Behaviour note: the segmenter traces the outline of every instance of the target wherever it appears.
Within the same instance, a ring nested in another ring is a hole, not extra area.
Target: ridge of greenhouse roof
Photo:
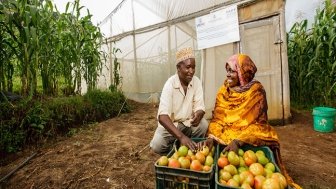
[[[113,16],[122,6],[126,0],[122,0],[108,15],[97,25],[100,26],[101,24],[105,24],[111,16]]]
[[[164,26],[178,23],[197,17],[205,15],[213,11],[218,10],[224,7],[225,6],[235,4],[238,6],[246,6],[258,0],[224,0],[224,1],[213,6],[206,8],[181,16],[168,20],[164,21],[151,25],[150,25],[136,29],[130,30],[116,35],[110,36],[106,38],[106,42],[113,41],[117,41],[129,35],[143,33],[155,30],[156,29],[164,27]],[[119,7],[112,11],[110,15],[103,20],[106,22],[101,22],[101,25],[102,24],[106,23],[109,16],[112,16],[120,7]],[[126,0],[122,0],[124,1],[119,4],[121,4]]]

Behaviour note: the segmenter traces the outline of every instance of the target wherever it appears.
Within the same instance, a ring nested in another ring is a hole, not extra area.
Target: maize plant
[[[49,95],[57,95],[60,88],[68,94],[81,93],[81,88],[82,78],[84,78],[88,86],[88,90],[93,90],[96,86],[97,78],[101,72],[102,66],[105,55],[100,49],[102,45],[102,41],[103,37],[98,27],[93,25],[91,21],[92,16],[88,10],[86,17],[79,14],[84,7],[79,5],[79,0],[67,4],[65,13],[60,13],[50,0],[4,0],[0,5],[0,49],[1,53],[0,58],[0,91],[12,91],[13,81],[13,77],[18,76],[21,82],[21,94],[31,97],[37,94],[38,82],[42,82],[42,93]]]
[[[336,6],[332,4],[331,0],[325,0],[323,9],[317,9],[315,19],[311,29],[307,30],[307,20],[294,24],[287,36],[288,40],[288,57],[290,76],[290,80],[291,100],[294,104],[305,107],[319,105],[332,106],[336,106],[336,26]]]

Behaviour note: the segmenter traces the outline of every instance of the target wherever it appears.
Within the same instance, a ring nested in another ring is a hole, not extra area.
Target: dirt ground
[[[146,147],[150,141],[156,128],[156,120],[157,106],[149,104],[132,103],[134,110],[130,113],[90,126],[71,137],[59,139],[45,146],[24,166],[12,175],[0,188],[30,189],[35,188],[131,188],[137,189],[146,188],[155,188],[154,162],[160,157]],[[282,157],[288,172],[295,181],[304,188],[317,189],[336,189],[336,132],[330,133],[320,133],[313,130],[311,112],[293,112],[293,123],[287,126],[275,127],[279,135],[281,142]],[[31,149],[19,153],[10,158],[11,162],[0,167],[0,179],[21,163],[37,150]]]

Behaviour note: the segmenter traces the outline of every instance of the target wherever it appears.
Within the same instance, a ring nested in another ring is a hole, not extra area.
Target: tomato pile
[[[233,151],[223,153],[222,151],[217,159],[218,173],[218,177],[216,178],[220,185],[234,187],[239,187],[245,189],[283,189],[287,188],[287,183],[285,177],[281,173],[277,172],[274,164],[266,157],[265,153],[261,150],[254,151],[250,150],[243,151],[242,149],[238,149],[238,154]]]
[[[215,147],[212,147],[212,149],[209,149],[209,147],[205,146],[200,150],[194,153],[187,147],[183,145],[181,145],[174,153],[171,157],[163,156],[161,156],[158,160],[158,165],[163,166],[167,166],[171,168],[178,168],[189,169],[195,171],[202,171],[207,172],[211,171],[211,167],[214,163],[214,159]]]

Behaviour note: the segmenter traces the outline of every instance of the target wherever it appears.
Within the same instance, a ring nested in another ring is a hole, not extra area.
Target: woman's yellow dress
[[[224,145],[228,145],[232,140],[236,139],[255,146],[269,146],[276,157],[277,163],[288,182],[293,187],[299,189],[301,187],[294,183],[290,176],[287,173],[280,156],[280,146],[277,134],[273,127],[268,124],[267,109],[267,103],[265,91],[261,83],[255,80],[253,80],[245,86],[242,87],[230,88],[226,82],[224,84],[219,90],[216,98],[216,102],[212,120],[209,125],[208,132],[208,137],[211,138]]]

